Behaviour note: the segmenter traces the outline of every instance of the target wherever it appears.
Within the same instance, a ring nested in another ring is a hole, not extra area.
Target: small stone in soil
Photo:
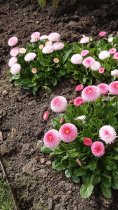
[[[3,136],[1,130],[0,133],[0,141],[3,141]]]
[[[38,139],[36,147],[37,149],[41,149],[42,145],[43,147],[43,143],[40,139],[39,141]]]
[[[41,164],[45,163],[45,158],[40,158],[40,162]]]
[[[51,161],[47,161],[46,164],[47,165],[51,165]]]
[[[53,204],[53,202],[51,198],[49,198],[48,201],[48,210],[52,210]]]
[[[8,92],[7,90],[3,90],[2,95],[5,96],[9,93]]]

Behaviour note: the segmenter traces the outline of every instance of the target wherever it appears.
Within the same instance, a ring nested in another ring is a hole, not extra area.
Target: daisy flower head
[[[82,62],[82,56],[79,54],[74,54],[71,58],[71,63],[76,64],[81,64]]]
[[[75,125],[70,123],[65,123],[67,124],[64,124],[60,127],[59,132],[60,139],[67,143],[69,143],[73,141],[77,138],[78,134],[78,133],[77,129]]]
[[[81,53],[82,58],[83,57],[87,55],[88,53],[89,55],[89,50],[83,50]]]
[[[79,91],[83,90],[84,86],[83,84],[80,84],[76,86],[75,91]]]
[[[110,55],[109,51],[101,51],[99,55],[99,59],[103,60],[109,58],[110,56]]]
[[[35,53],[28,53],[27,55],[26,53],[24,60],[27,62],[33,61],[35,59],[36,55]]]
[[[25,54],[26,53],[26,49],[24,48],[20,48],[19,51],[20,54]]]
[[[53,98],[51,102],[51,110],[58,113],[59,111],[59,113],[65,111],[67,107],[67,101],[65,97],[61,96],[57,96]]]
[[[12,57],[10,58],[8,63],[9,67],[12,67],[16,62],[17,64],[17,57]]]
[[[59,58],[55,58],[54,57],[53,62],[57,64],[58,62],[59,64]]]
[[[11,49],[10,54],[12,57],[16,57],[19,53],[19,47],[15,47]]]
[[[52,149],[57,147],[60,143],[60,141],[59,132],[57,130],[53,129],[49,130],[48,132],[46,132],[44,136],[44,140],[42,141],[44,141],[44,145],[49,148],[53,148]]]
[[[118,52],[117,52],[113,55],[113,59],[118,60]]]
[[[88,86],[83,89],[82,93],[82,97],[85,102],[89,102],[97,100],[100,96],[101,95],[100,92],[99,88],[93,85],[92,86]]]
[[[21,68],[20,64],[16,63],[11,67],[10,71],[12,75],[16,75],[16,74],[20,73]]]
[[[117,78],[118,78],[118,69],[115,69],[111,71],[111,76],[113,76]]]
[[[114,38],[112,36],[108,38],[108,42],[111,42],[109,43],[113,42],[113,40]]]
[[[54,50],[60,50],[64,48],[64,43],[62,42],[56,42],[55,44],[54,42],[53,48],[54,46]]]
[[[54,49],[53,45],[47,45],[42,49],[42,53],[45,54],[49,54],[53,52],[54,50]]]
[[[115,143],[114,142],[115,138],[116,140],[117,135],[115,130],[112,126],[108,125],[104,125],[106,126],[101,127],[99,131],[99,136],[101,140],[102,140],[107,144]]]
[[[97,157],[100,157],[104,155],[105,151],[105,147],[103,143],[99,141],[96,141],[92,143],[91,150],[93,155]]]
[[[98,85],[97,86],[99,89],[101,94],[103,95],[107,94],[109,90],[109,86],[105,83],[101,83]]]
[[[99,74],[100,73],[101,74],[105,72],[105,68],[101,67],[98,69]]]
[[[36,68],[32,68],[31,71],[34,75],[35,74],[37,73],[37,69]]]
[[[34,32],[33,34],[32,32],[31,38],[31,42],[36,42],[40,40],[40,33],[38,32]]]
[[[87,68],[91,67],[94,63],[95,61],[95,59],[89,56],[90,57],[86,57],[83,61],[82,64]]]
[[[104,37],[106,34],[106,32],[104,31],[100,31],[99,34],[100,37]]]
[[[41,37],[40,35],[40,40],[48,40],[48,36],[46,35],[42,35]]]
[[[92,139],[87,137],[86,136],[83,140],[83,144],[86,146],[91,146],[92,144]]]
[[[54,42],[58,42],[60,39],[60,34],[56,32],[52,32],[54,33],[50,33],[48,36],[48,40]]]
[[[75,106],[79,106],[83,104],[84,102],[83,98],[81,97],[76,97],[74,100],[74,104]]]
[[[98,71],[101,66],[100,62],[96,61],[91,65],[91,69],[94,71]]]
[[[109,85],[109,92],[114,95],[118,95],[118,81],[113,81],[115,82],[111,82]]]
[[[115,54],[117,50],[115,49],[117,48],[111,48],[109,51],[110,54]]]
[[[89,42],[90,40],[90,38],[86,36],[85,36],[81,38],[80,42],[81,44],[85,44]]]
[[[11,47],[15,46],[18,42],[18,38],[16,37],[11,37],[8,41],[8,45]]]

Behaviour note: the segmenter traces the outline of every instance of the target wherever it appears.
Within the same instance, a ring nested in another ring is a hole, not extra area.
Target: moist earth
[[[118,27],[118,0],[107,0],[97,1],[93,0],[79,1],[72,7],[68,6],[67,1],[62,2],[62,6],[54,9],[50,4],[42,11],[35,0],[8,0],[4,1],[0,0],[0,65],[1,71],[0,94],[1,98],[0,103],[0,129],[3,135],[3,139],[0,139],[0,153],[7,175],[15,196],[19,210],[105,210],[100,199],[99,191],[95,192],[90,199],[83,200],[79,194],[79,185],[72,183],[71,180],[66,178],[63,173],[52,170],[51,166],[51,162],[48,156],[41,153],[40,150],[42,143],[44,132],[51,128],[51,118],[54,116],[50,109],[50,100],[56,95],[64,95],[67,99],[71,99],[75,86],[75,82],[72,80],[65,80],[61,81],[51,94],[46,93],[41,90],[40,89],[35,97],[31,93],[13,85],[9,82],[7,61],[9,57],[9,48],[7,45],[7,41],[11,36],[16,35],[20,41],[21,45],[30,39],[30,34],[35,31],[39,31],[42,34],[47,34],[53,31],[59,32],[64,40],[72,42],[74,41],[78,41],[82,34],[93,35],[97,40],[99,31],[104,30],[109,34],[116,34]],[[108,210],[118,210],[118,197],[116,192],[114,192],[113,201]],[[49,110],[51,114],[48,122],[44,122],[42,119],[42,115],[45,110]]]

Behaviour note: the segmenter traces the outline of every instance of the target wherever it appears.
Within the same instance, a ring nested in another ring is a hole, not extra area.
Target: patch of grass
[[[8,186],[6,182],[7,181],[4,181],[0,176],[0,210],[13,210],[14,208],[14,206],[11,194]]]

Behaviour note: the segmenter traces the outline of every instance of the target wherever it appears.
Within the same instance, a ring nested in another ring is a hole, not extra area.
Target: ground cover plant
[[[35,94],[37,90],[42,88],[48,90],[53,87],[57,85],[57,83],[61,81],[62,78],[73,78],[78,81],[84,84],[90,84],[95,83],[98,81],[102,81],[109,82],[115,80],[118,76],[118,54],[117,50],[118,46],[118,36],[114,37],[110,36],[106,39],[106,32],[102,31],[99,33],[100,39],[97,41],[90,37],[84,36],[79,40],[75,43],[63,42],[61,40],[60,34],[54,32],[48,35],[40,36],[40,32],[35,32],[31,35],[31,39],[29,43],[22,47],[18,46],[18,37],[13,37],[8,40],[8,45],[13,48],[10,51],[10,55],[12,56],[9,61],[10,73],[11,81],[14,81],[14,85],[19,85],[26,89],[30,90]]]
[[[53,112],[58,113],[58,116],[52,120],[53,128],[46,132],[44,136],[44,147],[40,150],[45,153],[50,153],[50,155],[53,159],[52,165],[53,169],[60,171],[65,171],[66,178],[70,178],[76,183],[81,183],[80,194],[83,198],[88,198],[92,193],[95,186],[97,185],[102,193],[104,197],[108,198],[112,197],[111,189],[118,189],[118,121],[118,81],[114,81],[116,82],[112,82],[108,85],[105,83],[101,83],[97,86],[93,86],[95,85],[84,87],[82,84],[77,86],[76,89],[77,93],[81,93],[81,97],[80,94],[75,98],[68,103],[65,97],[61,96],[57,96],[52,99],[51,104],[51,108]]]

